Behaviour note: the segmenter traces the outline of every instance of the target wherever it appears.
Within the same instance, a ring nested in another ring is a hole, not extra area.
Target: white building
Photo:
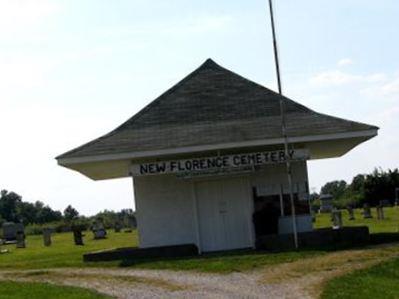
[[[286,157],[283,148],[279,95],[268,89],[221,67],[211,60],[207,60],[204,64],[123,124],[111,132],[82,146],[57,157],[59,164],[79,172],[95,180],[129,177],[133,177],[140,244],[142,248],[183,244],[196,244],[201,252],[254,247],[257,235],[290,233],[292,228],[288,185],[285,165]],[[311,219],[309,215],[307,160],[338,157],[343,155],[359,144],[377,135],[377,127],[317,113],[289,99],[284,97],[290,149],[289,155],[293,166],[293,177],[298,231],[308,231],[312,229]]]

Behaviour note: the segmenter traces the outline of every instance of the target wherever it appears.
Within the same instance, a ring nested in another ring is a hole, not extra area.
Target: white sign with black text
[[[272,164],[284,163],[288,159],[291,161],[301,161],[309,159],[309,150],[299,149],[297,150],[289,150],[287,158],[284,150],[228,155],[224,155],[209,157],[205,157],[171,161],[165,161],[137,164],[132,165],[131,171],[131,175],[135,177],[140,176],[168,174],[173,174],[192,173],[232,169]]]

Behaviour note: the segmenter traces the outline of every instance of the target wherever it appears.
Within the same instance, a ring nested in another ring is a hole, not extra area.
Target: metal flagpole
[[[273,7],[272,0],[269,0],[269,5],[271,21],[273,40],[274,51],[276,72],[277,76],[278,89],[280,96],[280,106],[281,120],[282,132],[284,140],[284,145],[286,160],[286,165],[288,181],[291,207],[292,221],[294,241],[295,248],[298,249],[298,238],[296,221],[295,202],[294,204],[293,184],[292,177],[291,162],[289,156],[289,148],[288,144],[289,142],[287,134],[286,125],[284,101],[283,99],[282,88],[280,73],[280,69],[278,51],[274,20]]]

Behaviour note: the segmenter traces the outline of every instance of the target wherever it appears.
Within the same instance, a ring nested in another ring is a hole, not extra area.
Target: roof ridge
[[[162,99],[174,91],[182,84],[190,79],[197,73],[203,69],[216,67],[223,68],[214,61],[210,57],[206,61],[170,88],[164,92],[148,104],[133,116],[129,118],[120,125],[113,130],[100,137],[95,139],[65,153],[61,155],[56,157],[56,160],[62,156],[73,153],[77,151],[86,146],[90,145],[99,141],[105,138],[112,136],[117,133],[123,128],[126,124],[138,119],[147,111],[155,106],[159,104]]]
[[[147,111],[160,103],[162,100],[164,98],[173,92],[184,83],[191,79],[191,78],[204,69],[213,68],[219,68],[224,69],[209,57],[205,62],[198,67],[170,88],[164,92],[148,104],[133,116],[131,117],[122,124],[115,129],[111,133],[118,130],[122,128],[128,123],[134,120],[138,120]]]

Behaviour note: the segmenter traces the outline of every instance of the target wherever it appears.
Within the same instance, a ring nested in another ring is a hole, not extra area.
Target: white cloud
[[[353,60],[352,60],[348,58],[345,58],[338,61],[338,66],[342,67],[345,66],[352,65],[354,63]]]
[[[391,107],[390,107],[386,109],[381,113],[380,112],[379,118],[383,119],[385,121],[390,121],[399,119],[399,105]]]
[[[330,71],[322,72],[318,74],[317,74],[309,79],[310,84],[314,86],[326,87],[329,86],[337,86],[344,85],[360,81],[363,79],[362,76],[346,73],[339,70],[334,70]]]
[[[386,84],[383,85],[381,89],[384,95],[394,95],[399,97],[399,75],[397,78],[391,81]]]
[[[353,84],[376,83],[383,83],[388,81],[388,77],[387,74],[381,73],[375,73],[362,75],[346,72],[339,70],[331,70],[317,73],[309,79],[309,83],[313,86],[318,87],[333,87],[346,85]],[[390,90],[397,88],[396,84],[386,86],[386,90]]]
[[[371,83],[375,83],[366,86],[361,90],[360,93],[369,97],[378,98],[382,97],[388,99],[392,99],[396,101],[399,99],[399,76],[398,74],[394,76],[389,76],[385,75],[380,77],[379,80],[369,81]],[[373,79],[378,79],[377,77]]]

